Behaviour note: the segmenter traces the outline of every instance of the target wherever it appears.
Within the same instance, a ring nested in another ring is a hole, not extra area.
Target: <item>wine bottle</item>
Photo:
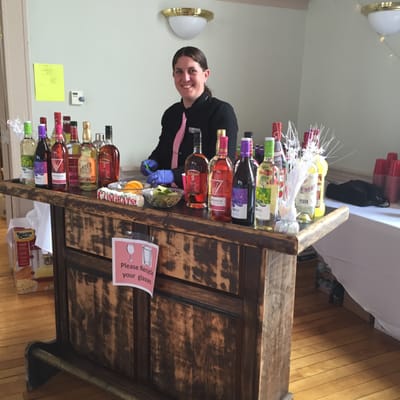
[[[185,195],[186,205],[191,208],[207,208],[207,195],[208,191],[207,187],[208,169],[208,160],[202,152],[202,137],[200,129],[190,127],[189,131],[193,136],[193,153],[186,158],[184,166],[184,169],[186,177]]]
[[[63,131],[64,141],[67,146],[70,141],[70,137],[71,135],[70,131],[70,127],[71,117],[66,115],[64,115],[63,118]]]
[[[41,116],[39,120],[39,124],[41,124],[45,125],[46,136],[47,138],[47,118],[43,116]]]
[[[215,156],[219,156],[220,142],[220,137],[222,136],[226,136],[226,130],[224,129],[218,129],[216,134],[217,136],[216,145],[216,149]]]
[[[112,135],[112,126],[108,125],[105,128],[105,144],[100,147],[98,156],[99,178],[99,187],[106,186],[110,183],[115,182],[119,180],[120,168],[120,154],[118,148],[113,144]]]
[[[297,216],[298,221],[304,223],[308,223],[312,221],[314,217],[317,195],[317,190],[318,174],[317,167],[313,161],[307,172],[307,176],[302,184],[298,193],[295,200],[295,204],[298,215]],[[308,143],[310,139],[310,132],[304,132],[303,148],[303,152],[307,150]]]
[[[274,155],[275,139],[272,137],[266,137],[264,144],[264,159],[257,169],[256,190],[255,224],[257,229],[273,230],[278,213],[278,201],[279,179],[279,170],[274,161]]]
[[[324,156],[318,152],[315,156],[315,163],[317,170],[318,175],[316,195],[316,203],[314,213],[314,218],[318,218],[324,216],[326,211],[325,200],[325,180],[328,170],[328,164]],[[320,129],[314,129],[313,132],[314,138],[318,151],[320,151]]]
[[[231,222],[231,201],[233,177],[233,164],[228,155],[228,137],[220,135],[219,138],[218,154],[210,161],[209,168],[209,189],[208,196],[209,208],[211,219],[228,222]]]
[[[279,171],[279,180],[278,203],[278,209],[279,207],[279,202],[282,202],[286,196],[285,192],[286,188],[287,164],[285,153],[281,142],[282,138],[282,122],[273,122],[272,127],[272,136],[275,140],[274,143],[274,164],[278,167]]]
[[[68,158],[69,178],[68,182],[69,190],[72,191],[76,190],[80,188],[79,179],[78,168],[78,164],[81,151],[81,146],[79,140],[78,132],[77,121],[70,121],[70,140],[68,144],[67,143]]]
[[[260,164],[264,159],[264,144],[260,145],[261,144],[257,144],[256,146],[255,144],[254,157],[258,164]]]
[[[24,138],[21,140],[20,145],[21,174],[20,181],[21,183],[29,185],[34,186],[34,156],[36,148],[36,142],[32,136],[32,125],[31,121],[24,121]]]
[[[210,211],[210,197],[211,179],[211,175],[210,173],[212,164],[214,164],[219,158],[220,138],[222,136],[226,136],[226,130],[224,129],[217,129],[217,134],[216,149],[214,157],[209,161],[208,172],[208,197],[207,202],[208,202],[207,206]]]
[[[44,188],[51,189],[51,151],[48,145],[48,140],[46,132],[46,126],[43,124],[39,124],[38,129],[38,140],[35,152],[34,159],[34,176],[35,186],[39,188]]]
[[[92,142],[96,149],[97,153],[99,153],[100,148],[104,145],[106,141],[104,133],[95,133],[95,140]]]
[[[48,135],[48,131],[47,118],[43,116],[41,118],[40,116],[39,124],[43,124],[45,125],[46,137],[46,141],[49,149],[51,152],[51,141]],[[51,169],[49,169],[49,179],[51,176]]]
[[[52,148],[52,147],[56,141],[56,126],[62,124],[62,116],[61,112],[54,112],[54,125],[51,137],[50,138],[50,148]]]
[[[250,159],[250,161],[252,165],[255,178],[256,178],[257,173],[257,169],[259,165],[259,164],[255,158],[254,157],[255,153],[254,144],[253,132],[251,131],[245,131],[244,133],[244,137],[246,138],[250,138],[251,140]]]
[[[232,200],[232,208],[231,210],[232,222],[237,224],[250,226],[254,224],[255,200],[255,180],[253,167],[250,160],[251,144],[250,138],[241,138],[241,152],[240,159],[233,177]]]
[[[84,121],[83,126],[81,152],[78,162],[78,174],[80,186],[81,190],[88,191],[96,190],[98,186],[97,152],[92,142],[90,123],[89,121]]]
[[[68,191],[68,152],[64,140],[63,132],[63,128],[61,124],[56,124],[56,131],[55,140],[56,140],[51,149],[51,171],[52,189],[59,191]]]
[[[253,132],[249,131],[245,131],[244,134],[244,138],[246,138],[250,139],[250,162],[252,166],[255,179],[256,179],[257,173],[257,169],[259,165],[258,161],[254,158],[254,152],[255,154],[254,147]],[[235,167],[235,171],[240,159],[240,157],[236,162]]]

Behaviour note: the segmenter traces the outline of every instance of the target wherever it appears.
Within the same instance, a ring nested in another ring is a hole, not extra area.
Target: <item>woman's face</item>
[[[207,79],[209,75],[209,70],[207,69],[203,71],[200,65],[190,57],[183,56],[178,59],[173,71],[173,75],[176,88],[183,100],[184,105],[186,108],[190,107],[199,96],[203,93]]]

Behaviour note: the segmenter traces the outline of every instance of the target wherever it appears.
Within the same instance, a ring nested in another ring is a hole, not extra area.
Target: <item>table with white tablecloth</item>
[[[400,210],[399,203],[387,208],[371,207],[359,207],[327,199],[326,203],[328,207],[336,208],[345,205],[349,207],[350,214],[349,219],[335,230],[314,244],[315,250],[320,254],[331,269],[333,274],[355,301],[375,318],[375,327],[400,340]]]

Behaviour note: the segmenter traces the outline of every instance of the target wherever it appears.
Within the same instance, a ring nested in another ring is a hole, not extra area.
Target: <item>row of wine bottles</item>
[[[223,129],[218,131],[216,154],[209,162],[202,152],[201,145],[201,131],[193,131],[194,145],[193,153],[188,157],[185,163],[185,173],[183,177],[186,206],[194,208],[208,208],[210,216],[213,220],[217,220],[255,227],[259,229],[273,230],[275,223],[279,218],[279,206],[287,194],[286,179],[287,165],[285,152],[281,142],[282,134],[282,125],[279,121],[273,124],[272,137],[266,137],[264,142],[263,159],[259,164],[253,156],[253,140],[250,134],[245,134],[240,143],[240,155],[234,164],[227,154],[228,144],[228,139]],[[327,170],[327,165],[324,159],[315,154],[315,162],[311,166],[296,199],[296,206],[299,219],[303,222],[310,222],[314,217],[324,215],[325,209],[323,200],[324,180]]]
[[[59,118],[59,113],[55,113],[55,122],[54,131],[50,139],[47,135],[46,124],[42,123],[38,124],[38,137],[37,142],[32,135],[32,121],[24,121],[24,137],[20,143],[21,157],[21,175],[20,179],[22,183],[38,187],[62,191],[91,191],[119,180],[120,170],[120,156],[118,148],[112,143],[112,125],[105,126],[105,134],[104,141],[98,139],[96,144],[92,140],[90,121],[82,121],[82,141],[79,140],[77,121],[69,121],[67,133]]]

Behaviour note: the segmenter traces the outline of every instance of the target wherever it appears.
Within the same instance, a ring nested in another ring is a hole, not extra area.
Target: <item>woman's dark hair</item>
[[[183,47],[176,52],[173,58],[172,63],[172,68],[174,69],[177,62],[180,57],[184,56],[192,58],[193,60],[199,64],[203,71],[207,69],[208,69],[208,65],[206,57],[204,53],[199,49],[195,47],[187,46],[188,47]],[[205,85],[205,91],[211,98],[212,94],[212,93],[210,89],[209,89],[207,85]]]

